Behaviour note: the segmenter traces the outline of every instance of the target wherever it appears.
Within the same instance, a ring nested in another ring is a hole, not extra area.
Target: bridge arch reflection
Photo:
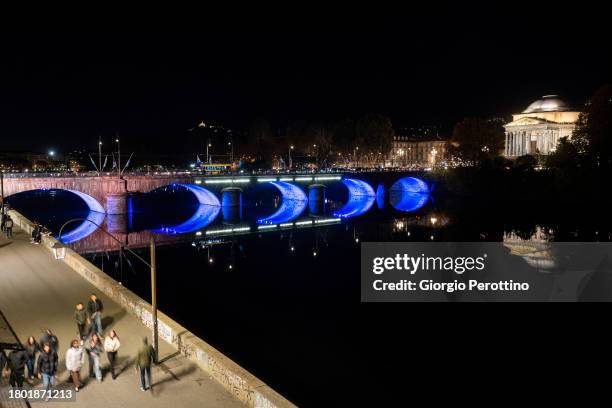
[[[392,206],[399,211],[408,212],[415,211],[423,207],[429,199],[430,189],[424,181],[415,177],[404,177],[393,184],[390,189],[389,200]]]
[[[87,216],[84,218],[93,222],[84,221],[74,229],[62,235],[63,242],[67,243],[72,243],[80,240],[92,234],[97,228],[95,224],[101,224],[105,218],[105,210],[101,203],[93,197],[87,194],[77,190],[67,189],[34,189],[20,192],[12,195],[7,198],[21,194],[26,194],[39,191],[50,191],[61,191],[70,193],[80,198],[83,203],[87,206],[88,210]]]
[[[221,209],[221,205],[217,197],[210,191],[197,185],[189,184],[176,184],[171,186],[177,186],[185,188],[195,195],[199,205],[193,215],[187,220],[179,224],[170,227],[166,227],[150,230],[153,232],[165,234],[181,234],[193,232],[205,227],[212,223],[217,217]]]
[[[282,196],[282,201],[280,206],[275,213],[267,217],[258,219],[256,224],[275,224],[289,222],[300,216],[304,211],[308,203],[308,199],[304,191],[300,187],[286,182],[279,181],[269,182],[276,187],[280,192]]]
[[[339,210],[333,213],[334,217],[347,218],[355,217],[365,213],[371,208],[376,198],[376,194],[371,186],[367,182],[356,179],[346,178],[341,181],[348,188],[349,196],[347,203]]]

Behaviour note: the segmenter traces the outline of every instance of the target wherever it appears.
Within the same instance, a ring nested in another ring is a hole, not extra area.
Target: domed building
[[[563,137],[571,137],[580,113],[564,100],[556,95],[547,95],[529,105],[523,112],[513,115],[513,120],[505,125],[506,138],[504,156],[512,158],[524,155],[547,155],[554,152],[559,141]]]

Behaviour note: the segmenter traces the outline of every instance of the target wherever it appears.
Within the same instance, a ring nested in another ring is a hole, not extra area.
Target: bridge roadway
[[[30,244],[28,236],[17,228],[13,239],[0,238],[0,309],[22,343],[31,335],[40,338],[41,328],[49,327],[57,334],[60,344],[60,368],[58,379],[60,383],[65,383],[68,377],[64,361],[65,352],[71,339],[77,337],[76,326],[73,321],[74,303],[86,301],[89,294],[95,291],[93,287],[63,263],[55,261],[47,250],[39,246]],[[151,336],[150,331],[115,303],[103,295],[99,295],[105,305],[104,322],[106,328],[114,328],[120,337],[122,346],[119,352],[119,376],[114,382],[106,371],[102,384],[83,376],[86,385],[77,395],[76,402],[54,402],[53,406],[58,408],[81,407],[93,408],[123,407],[127,408],[140,407],[240,407],[241,403],[195,365],[179,355],[166,342],[160,341],[160,359],[162,363],[153,368],[154,393],[139,391],[139,380],[132,362],[144,336]],[[18,406],[0,400],[0,406]],[[87,361],[81,374],[87,374],[88,366]],[[108,367],[107,358],[103,356],[103,367]],[[31,402],[33,408],[44,403]]]

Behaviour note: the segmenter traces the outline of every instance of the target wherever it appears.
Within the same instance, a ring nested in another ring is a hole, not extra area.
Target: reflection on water
[[[406,177],[399,180],[393,184],[390,190],[390,197],[389,199],[392,206],[400,211],[409,212],[415,211],[425,206],[429,198],[430,190],[426,183],[420,179],[413,177]]]
[[[220,212],[220,203],[217,197],[210,191],[199,186],[190,184],[179,184],[178,186],[186,189],[195,196],[199,204],[194,213],[190,218],[180,224],[153,230],[154,232],[168,234],[182,234],[194,232],[207,226],[213,222]]]
[[[105,214],[101,212],[90,211],[86,218],[86,221],[82,221],[78,227],[66,233],[62,233],[61,241],[67,244],[70,244],[81,240],[95,232],[103,223],[105,218]]]
[[[256,220],[258,224],[276,224],[285,223],[293,220],[300,216],[304,211],[308,203],[308,198],[302,189],[295,185],[285,182],[280,181],[276,182],[270,182],[270,184],[275,186],[282,193],[282,203],[276,212],[270,216]]]
[[[550,271],[556,268],[557,263],[552,252],[550,243],[553,239],[552,230],[547,231],[541,226],[537,225],[534,232],[530,236],[526,237],[522,234],[514,230],[504,233],[504,237],[503,241],[505,246],[510,249],[512,255],[518,256],[522,258],[530,265],[540,271]]]
[[[333,213],[334,216],[344,218],[350,218],[359,216],[367,212],[372,206],[375,200],[376,195],[372,187],[367,183],[361,180],[347,178],[342,180],[342,183],[347,187],[349,196],[346,204],[339,210]]]

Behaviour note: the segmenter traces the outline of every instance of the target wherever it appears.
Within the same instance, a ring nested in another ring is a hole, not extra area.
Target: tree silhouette
[[[479,165],[484,161],[500,155],[504,146],[505,136],[503,128],[500,123],[479,118],[465,118],[463,121],[455,125],[451,141],[450,151],[452,155],[468,162]]]

